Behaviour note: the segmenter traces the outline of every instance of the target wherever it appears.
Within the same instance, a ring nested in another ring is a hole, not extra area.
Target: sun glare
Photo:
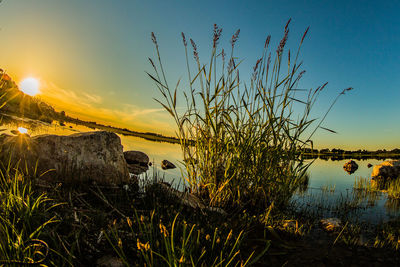
[[[26,134],[28,131],[26,128],[22,127],[18,127],[18,131],[22,134]]]
[[[34,96],[39,93],[39,82],[37,79],[33,78],[30,77],[25,79],[20,82],[20,90],[24,93],[31,96]]]

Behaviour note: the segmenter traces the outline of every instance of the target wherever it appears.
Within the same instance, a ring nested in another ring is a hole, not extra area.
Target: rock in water
[[[132,174],[138,175],[148,170],[149,162],[149,157],[144,153],[140,151],[125,151],[124,153],[124,157],[128,165],[128,169],[130,173],[134,173]]]
[[[346,163],[345,163],[343,167],[345,171],[346,171],[350,174],[354,173],[358,168],[358,164],[355,161],[351,160]]]
[[[139,164],[143,166],[148,166],[149,162],[149,156],[144,153],[140,151],[126,151],[123,153],[125,159],[128,164]]]
[[[100,184],[119,184],[129,181],[129,174],[126,162],[123,153],[123,149],[120,138],[114,133],[103,131],[98,131],[94,132],[89,132],[73,134],[68,136],[50,135],[42,135],[31,137],[21,135],[14,137],[2,135],[0,139],[1,153],[2,160],[7,160],[11,159],[12,163],[16,163],[20,160],[19,166],[27,165],[30,173],[34,173],[36,162],[37,164],[37,174],[39,175],[47,171],[41,178],[51,181],[77,182],[94,181]]]
[[[167,169],[173,169],[177,167],[174,164],[167,160],[163,160],[161,163],[161,165],[162,169],[166,170]]]
[[[341,221],[340,219],[336,218],[329,218],[325,219],[321,219],[320,221],[321,227],[325,230],[329,232],[335,231],[339,229],[340,229]]]
[[[136,174],[134,175],[139,175],[147,171],[148,169],[148,167],[147,166],[143,166],[138,164],[128,164],[128,167],[129,173]]]
[[[400,160],[388,160],[390,161],[385,161],[378,165],[374,165],[371,176],[373,179],[376,178],[381,178],[385,179],[390,178],[394,179],[398,177],[400,177]]]

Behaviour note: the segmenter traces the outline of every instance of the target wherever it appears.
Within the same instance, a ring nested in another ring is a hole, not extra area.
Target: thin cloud
[[[98,95],[93,94],[89,94],[85,92],[81,93],[77,93],[71,90],[66,90],[52,83],[45,82],[42,90],[42,94],[44,98],[50,98],[59,100],[63,102],[72,103],[77,104],[83,106],[90,107],[94,104],[98,104],[102,103],[102,97]]]
[[[102,97],[97,95],[93,95],[92,93],[92,95],[85,93],[83,93],[83,97],[84,95],[86,99],[93,103],[100,104],[102,103]]]
[[[126,127],[134,130],[155,132],[170,135],[174,135],[173,120],[164,108],[142,108],[136,105],[128,104],[121,104],[119,108],[113,109],[100,106],[98,105],[103,103],[103,99],[101,96],[84,92],[81,93],[61,88],[53,83],[45,83],[43,86],[42,95],[42,99],[52,105],[58,110],[63,110],[72,115],[73,114],[84,120],[94,120],[101,123],[110,124],[121,127]]]

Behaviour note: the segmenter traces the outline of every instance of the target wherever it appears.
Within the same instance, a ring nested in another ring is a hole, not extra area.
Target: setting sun
[[[20,90],[24,93],[31,96],[34,96],[39,93],[39,82],[37,79],[33,78],[29,77],[31,78],[27,78],[20,82]]]

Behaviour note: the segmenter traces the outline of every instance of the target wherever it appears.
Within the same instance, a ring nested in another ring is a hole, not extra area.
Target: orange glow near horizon
[[[19,86],[21,91],[26,94],[32,96],[34,96],[40,93],[39,88],[40,85],[38,80],[34,78],[30,77],[28,78],[26,78],[20,82]]]

